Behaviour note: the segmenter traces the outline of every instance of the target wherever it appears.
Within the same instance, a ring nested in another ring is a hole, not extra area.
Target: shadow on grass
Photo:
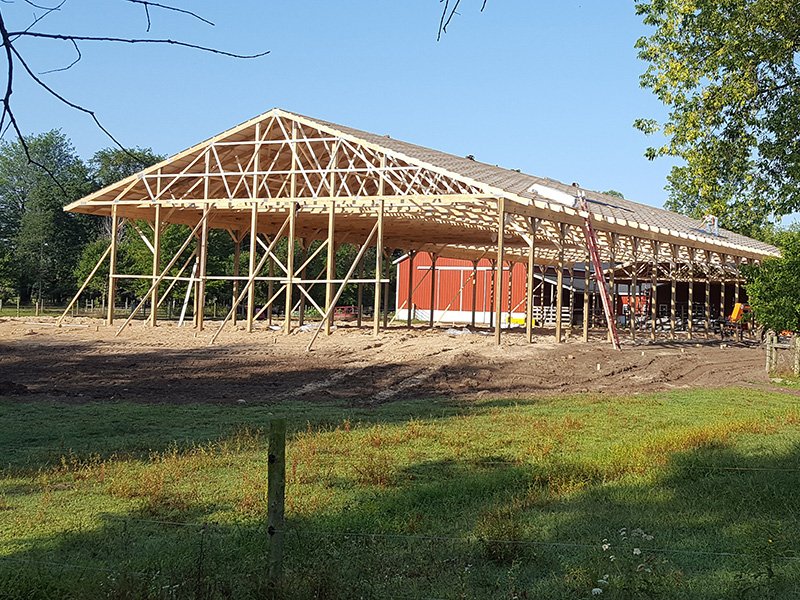
[[[800,448],[784,455],[754,458],[719,444],[674,455],[659,469],[627,472],[557,461],[531,465],[508,464],[498,460],[423,462],[398,471],[389,486],[364,486],[340,511],[313,513],[287,522],[284,598],[587,598],[601,577],[609,575],[604,598],[791,598],[800,596],[800,526],[797,521]],[[99,524],[36,540],[20,540],[27,548],[5,553],[10,560],[0,560],[0,587],[7,598],[97,597],[122,598],[264,598],[268,539],[262,511],[239,523],[202,527],[175,523],[203,521],[219,507],[196,503],[160,514],[151,510],[104,517]],[[610,550],[600,548],[606,539]]]

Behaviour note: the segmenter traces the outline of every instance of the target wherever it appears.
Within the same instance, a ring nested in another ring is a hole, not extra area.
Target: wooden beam
[[[705,251],[705,255],[706,259],[705,264],[706,273],[705,282],[705,309],[706,339],[709,339],[711,334],[711,302],[710,298],[711,292],[710,266],[711,254],[709,251]]]
[[[563,340],[562,331],[563,288],[564,254],[564,242],[567,224],[563,223],[559,225],[559,257],[558,270],[556,276],[556,294],[555,337],[556,343],[560,344]]]
[[[234,246],[234,255],[233,276],[234,278],[232,284],[232,303],[238,295],[239,289],[239,281],[238,279],[240,272],[241,243],[242,239],[238,230],[233,236]],[[236,324],[236,312],[232,317],[232,322],[235,327]]]
[[[108,311],[106,314],[106,325],[114,325],[114,308],[117,298],[117,281],[113,278],[117,273],[117,246],[119,234],[119,218],[117,215],[117,206],[111,208],[111,248],[109,256],[108,269]]]
[[[673,244],[671,247],[670,270],[670,338],[674,340],[676,336],[676,285],[677,287],[676,272],[677,246]]]
[[[479,260],[473,260],[472,263],[473,268],[472,271],[472,280],[473,284],[472,289],[471,322],[471,327],[475,329],[476,323],[477,290],[478,288],[477,282],[478,264]]]
[[[497,268],[495,274],[495,296],[494,300],[495,328],[495,341],[498,346],[501,342],[502,316],[502,295],[504,248],[505,226],[505,198],[498,198],[497,242]]]
[[[610,235],[611,242],[610,247],[610,273],[609,282],[611,301],[611,318],[616,326],[617,320],[617,304],[618,294],[617,285],[615,280],[616,262],[616,254],[618,239],[618,234],[612,232]],[[609,323],[607,335],[609,341],[612,341],[612,331]]]
[[[253,202],[251,209],[248,272],[248,278],[255,278],[258,226],[258,210],[257,203]],[[247,316],[247,322],[246,324],[247,332],[253,332],[253,325],[255,305],[255,285],[248,285]]]
[[[655,240],[651,240],[652,250],[651,281],[651,340],[656,341],[656,333],[658,310],[658,279],[659,257],[659,242]]]
[[[628,300],[628,312],[631,340],[636,342],[636,312],[638,297],[638,283],[637,279],[638,275],[639,241],[635,236],[631,238],[633,258],[633,262]]]
[[[726,315],[726,308],[725,304],[726,296],[726,271],[725,267],[727,260],[727,254],[720,254],[721,271],[720,282],[720,302],[719,321],[722,322]]]
[[[204,212],[203,224],[201,228],[200,237],[199,266],[199,271],[197,300],[197,325],[198,331],[203,331],[204,327],[204,322],[206,298],[206,283],[207,269],[208,247],[208,237],[209,231],[207,214],[208,208]]]
[[[584,342],[588,342],[589,336],[590,314],[590,282],[591,258],[587,248],[584,264],[584,286],[583,309],[583,325],[582,338]]]
[[[407,327],[412,328],[413,314],[414,266],[416,251],[414,250],[409,250],[408,255],[408,259],[409,271],[407,289]]]
[[[285,303],[285,314],[284,331],[286,335],[290,335],[292,328],[292,319],[291,314],[293,306],[292,301],[293,297],[294,259],[296,226],[297,202],[292,202],[289,208],[289,230],[287,238],[287,251]],[[299,157],[297,147],[298,130],[296,121],[292,121],[291,140],[290,146],[292,159],[290,175],[290,199],[297,199],[297,179],[299,164]]]
[[[333,299],[333,281],[336,276],[336,256],[335,233],[335,219],[336,203],[332,202],[329,209],[328,221],[326,267],[326,283],[325,310],[329,315],[325,322],[325,334],[330,335],[334,319],[335,311],[330,311],[331,303]]]
[[[528,253],[528,258],[526,284],[526,338],[529,344],[533,342],[533,317],[534,295],[534,288],[535,280],[534,276],[536,247],[535,243],[538,224],[538,219],[534,218],[528,218],[531,230]],[[476,261],[474,271],[476,271],[477,263]]]
[[[212,209],[210,207],[207,213],[204,211],[203,217],[192,230],[166,267],[144,295],[142,299],[133,310],[120,328],[119,327],[114,337],[118,337],[121,333],[130,323],[135,317],[144,305],[152,291],[152,289],[158,286],[179,259],[180,255],[184,252],[196,235],[198,231],[202,226],[203,222],[207,220]]]
[[[436,264],[438,257],[435,253],[430,253],[431,264],[430,275],[431,290],[430,295],[430,305],[429,324],[429,328],[433,329],[435,323],[434,314],[436,295]]]
[[[375,285],[373,311],[373,335],[378,336],[380,332],[381,294],[382,290],[383,252],[384,226],[384,202],[381,200],[378,214],[376,240],[375,277]]]
[[[160,206],[156,205],[155,211],[153,243],[152,276],[154,280],[160,272],[161,242],[161,231],[162,227],[160,219]],[[158,286],[152,291],[151,298],[151,304],[150,327],[157,327],[157,311],[159,303],[159,290]]]
[[[693,322],[694,287],[694,249],[690,247],[687,247],[689,255],[689,271],[690,273],[688,285],[688,310],[687,333],[687,339],[692,340],[694,331]]]

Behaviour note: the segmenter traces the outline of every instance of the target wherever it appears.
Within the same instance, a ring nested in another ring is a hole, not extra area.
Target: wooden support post
[[[252,279],[255,275],[258,227],[258,207],[257,202],[254,202],[251,208],[250,237],[249,252],[249,264],[248,277]],[[252,332],[255,306],[255,284],[253,283],[248,287],[247,316],[247,332]]]
[[[569,316],[568,325],[567,324],[569,330],[568,335],[571,337],[574,320],[575,298],[575,276],[574,267],[572,265],[567,269],[569,274],[569,299],[568,312]]]
[[[287,247],[285,313],[284,331],[287,336],[291,333],[292,327],[293,289],[295,241],[297,206],[297,175],[299,163],[299,155],[297,147],[297,123],[292,121],[291,141],[290,145],[292,157],[290,175],[290,199],[289,230],[287,240]]]
[[[611,243],[610,252],[610,270],[609,283],[611,299],[611,317],[615,325],[617,322],[617,305],[618,293],[617,284],[615,279],[616,265],[616,252],[618,241],[618,235],[615,233],[611,233],[610,236]],[[613,334],[609,325],[607,335],[608,340],[612,341]]]
[[[161,230],[162,228],[160,216],[161,212],[161,205],[157,203],[155,207],[154,226],[153,251],[152,270],[152,277],[155,280],[160,272]],[[151,316],[150,323],[151,327],[157,327],[157,310],[159,303],[159,290],[157,285],[153,290],[151,296]]]
[[[628,300],[628,312],[631,340],[636,342],[636,315],[638,296],[638,279],[639,239],[633,236],[631,239],[633,259],[631,278]]]
[[[384,329],[388,328],[388,318],[389,308],[388,310],[390,290],[389,284],[390,274],[388,271],[391,267],[391,261],[392,251],[390,250],[384,254],[384,264],[383,275],[386,280],[383,284],[382,306],[383,320],[383,327]]]
[[[234,257],[233,274],[234,278],[232,288],[232,305],[239,293],[239,283],[238,279],[240,272],[241,242],[242,238],[238,229],[235,233],[234,242]],[[232,322],[235,327],[236,324],[236,312],[232,316]]]
[[[429,329],[433,329],[435,323],[434,314],[436,295],[436,264],[438,257],[436,254],[430,253],[431,262],[430,279],[431,288],[430,297]]]
[[[688,285],[688,311],[687,334],[687,339],[693,339],[694,327],[693,316],[694,294],[694,249],[690,247],[687,247],[689,255],[689,273],[690,273]]]
[[[358,275],[359,282],[357,285],[357,305],[358,303],[357,327],[360,328],[362,327],[363,299],[363,285],[360,281],[364,279],[365,273],[365,268],[363,258],[359,262],[359,277]]]
[[[384,216],[385,201],[382,196],[379,201],[377,220],[376,250],[375,267],[375,286],[373,312],[373,335],[378,337],[380,330],[380,319],[383,265]],[[382,159],[382,166],[385,166],[385,155]],[[384,181],[382,177],[381,183]]]
[[[740,283],[741,277],[741,270],[740,272],[741,264],[741,257],[735,257],[736,276],[734,289],[734,293],[735,303],[741,303],[741,287]]]
[[[106,325],[113,325],[116,296],[116,281],[115,277],[116,273],[119,220],[117,212],[117,205],[112,205],[111,234],[109,268],[108,301]]]
[[[306,275],[307,273],[305,264],[308,258],[309,252],[309,248],[304,238],[300,238],[299,240],[301,251],[301,265],[304,265],[300,270],[299,277],[301,281],[306,279]],[[298,326],[302,327],[305,322],[306,300],[306,296],[301,292],[298,304],[299,305],[298,312]],[[299,286],[301,287],[306,284],[300,282]]]
[[[505,202],[504,198],[498,198],[497,245],[497,269],[495,273],[495,294],[494,303],[495,325],[495,341],[498,346],[501,343],[502,313],[502,296],[504,253],[505,213]]]
[[[656,341],[656,334],[658,310],[658,284],[659,254],[659,242],[651,240],[652,248],[651,283],[651,296],[650,300],[651,316],[651,340]]]
[[[409,270],[407,290],[407,327],[411,329],[413,318],[413,309],[414,273],[416,251],[412,250],[409,250],[408,257],[408,265]]]
[[[526,280],[526,336],[528,343],[532,343],[533,339],[533,317],[534,295],[534,288],[535,280],[534,275],[536,246],[535,246],[538,223],[538,219],[530,218],[530,236],[528,252],[527,277]],[[473,264],[477,265],[477,262]]]
[[[333,284],[336,274],[336,266],[335,227],[335,215],[336,205],[335,201],[331,201],[329,208],[328,221],[326,267],[326,288],[325,311],[331,313],[325,324],[325,331],[326,335],[330,335],[334,319],[334,311],[330,311],[334,293]]]
[[[584,265],[584,286],[583,309],[583,325],[582,338],[584,342],[588,342],[589,336],[590,314],[590,280],[591,258],[587,250]]]
[[[706,270],[705,287],[705,319],[706,339],[710,338],[711,332],[711,302],[710,298],[711,280],[710,270],[711,264],[711,251],[705,251],[705,266]]]
[[[556,299],[555,332],[555,341],[560,344],[563,340],[562,331],[563,288],[564,254],[564,244],[566,232],[566,223],[561,223],[559,227],[559,244],[558,271],[556,275]]]
[[[275,282],[272,280],[275,276],[275,260],[270,256],[268,259],[268,271],[267,271],[269,280],[268,283],[268,299],[274,299],[274,293],[275,295],[274,286]],[[270,305],[267,316],[267,323],[270,328],[273,324],[273,305]]]
[[[275,593],[281,588],[283,571],[283,558],[285,531],[284,509],[285,505],[285,450],[286,422],[283,418],[270,421],[268,459],[268,526],[269,544],[268,567],[268,586],[271,593]]]
[[[204,327],[204,323],[206,296],[207,259],[208,253],[208,243],[209,223],[208,214],[209,210],[208,205],[203,212],[203,224],[201,228],[199,256],[199,273],[196,303],[197,307],[196,320],[198,331],[203,331]]]
[[[671,247],[670,274],[670,336],[672,340],[676,339],[676,289],[677,283],[676,274],[677,246],[673,244]]]
[[[727,260],[727,254],[720,254],[721,269],[720,286],[720,304],[719,317],[720,327],[722,327],[722,323],[726,316],[726,273],[725,268]]]
[[[295,241],[296,222],[297,206],[296,202],[292,202],[289,209],[289,229],[287,237],[286,289],[285,300],[285,312],[284,333],[288,336],[291,332],[292,313],[293,303],[293,292]]]
[[[479,260],[473,260],[472,263],[473,268],[472,271],[472,296],[471,319],[471,327],[475,329],[476,323],[476,316],[477,294],[478,285],[477,284],[478,264]]]

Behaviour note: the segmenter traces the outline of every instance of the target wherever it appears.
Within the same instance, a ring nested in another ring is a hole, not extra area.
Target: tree
[[[759,322],[769,329],[779,332],[785,330],[800,331],[800,230],[791,230],[780,233],[776,240],[782,250],[783,256],[779,258],[769,258],[758,266],[746,267],[743,271],[747,281],[747,290],[749,301]]]
[[[648,158],[667,156],[681,158],[684,164],[674,167],[668,179],[669,208],[697,217],[709,211],[719,216],[723,226],[751,235],[761,235],[770,222],[800,209],[800,63],[800,4],[795,0],[635,0],[637,12],[654,31],[636,42],[640,57],[649,64],[641,79],[642,86],[650,89],[671,111],[663,124],[651,119],[637,119],[635,126],[649,135],[660,131],[668,138],[665,144],[647,149]]]
[[[3,272],[0,277],[12,283],[24,303],[33,297],[60,300],[74,288],[72,274],[84,244],[94,237],[97,223],[88,216],[66,213],[62,210],[64,205],[85,195],[91,190],[87,168],[76,154],[68,139],[60,131],[51,131],[44,134],[26,137],[24,147],[21,141],[0,143],[0,242],[4,249],[5,259],[0,262]],[[29,153],[36,163],[45,165],[46,171],[41,170],[28,161]]]
[[[624,199],[625,197],[623,193],[613,189],[603,192],[603,194]]]

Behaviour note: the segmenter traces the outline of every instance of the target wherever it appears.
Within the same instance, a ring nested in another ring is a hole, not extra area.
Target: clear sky
[[[617,189],[631,199],[658,206],[664,204],[668,160],[647,161],[642,154],[652,141],[631,127],[635,117],[663,117],[665,110],[637,81],[645,65],[637,59],[633,43],[646,31],[634,12],[634,0],[489,0],[482,14],[479,0],[465,0],[442,41],[435,41],[441,5],[438,0],[264,0],[176,2],[217,23],[213,28],[189,17],[151,9],[152,31],[147,35],[143,7],[121,0],[68,0],[63,7],[36,26],[39,31],[99,35],[168,37],[242,53],[271,50],[268,56],[248,62],[173,47],[82,43],[82,59],[72,70],[42,76],[70,99],[94,109],[103,122],[125,145],[151,147],[158,153],[171,154],[276,106],[460,155],[472,154],[483,161],[600,190]],[[29,133],[61,128],[84,158],[109,143],[86,116],[64,108],[19,75],[12,100],[23,129]],[[24,39],[19,46],[37,72],[67,65],[75,54],[69,43]],[[1,6],[9,29],[21,29],[41,12],[21,0]]]

